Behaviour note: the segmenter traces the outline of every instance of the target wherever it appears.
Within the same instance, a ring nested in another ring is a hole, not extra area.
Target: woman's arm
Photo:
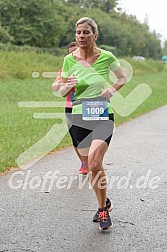
[[[108,98],[111,98],[113,94],[117,91],[127,82],[127,78],[122,68],[123,67],[119,67],[118,69],[114,71],[114,73],[117,78],[117,82],[114,83],[111,87],[107,88],[102,91],[101,96]]]
[[[76,76],[73,75],[71,76],[67,79],[62,77],[60,81],[61,85],[60,86],[60,94],[64,97],[68,95],[71,91],[71,90],[78,82]]]
[[[60,69],[57,76],[55,80],[52,84],[51,88],[53,92],[55,92],[59,90],[60,86],[61,74],[62,70]]]
[[[52,85],[51,87],[53,92],[55,92],[59,90],[60,86],[60,80],[55,80]]]

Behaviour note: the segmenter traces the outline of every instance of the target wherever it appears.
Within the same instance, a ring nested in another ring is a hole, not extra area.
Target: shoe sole
[[[106,228],[101,228],[99,225],[99,230],[102,231],[104,231],[111,230],[113,226],[113,222],[112,225],[110,227]]]
[[[86,175],[89,173],[79,172],[79,174]]]
[[[79,174],[86,175],[88,174],[88,171],[84,171],[87,169],[81,169],[80,171],[79,169]]]

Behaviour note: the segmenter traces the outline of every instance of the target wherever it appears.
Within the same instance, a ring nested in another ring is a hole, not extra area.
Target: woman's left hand
[[[104,89],[101,94],[100,96],[106,97],[107,98],[111,98],[116,91],[113,87],[109,87],[109,88]]]

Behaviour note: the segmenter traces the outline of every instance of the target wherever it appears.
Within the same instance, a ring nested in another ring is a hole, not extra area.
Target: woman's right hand
[[[78,83],[77,77],[74,75],[73,75],[69,77],[66,83],[67,87],[71,89]]]

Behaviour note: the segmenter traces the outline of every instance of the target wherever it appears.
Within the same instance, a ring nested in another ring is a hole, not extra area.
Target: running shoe
[[[113,225],[112,221],[111,220],[109,212],[107,207],[103,208],[100,208],[99,211],[100,224],[99,227],[100,230],[104,230],[111,229]]]
[[[85,165],[83,161],[81,164],[80,170],[79,168],[79,173],[84,175],[88,174],[88,172],[86,168],[85,169]]]
[[[106,206],[109,212],[113,209],[113,207],[112,203],[108,197],[106,201]],[[93,222],[99,222],[100,221],[99,214],[99,208],[93,218]]]
[[[85,169],[85,165],[84,162],[81,162],[81,166],[79,170],[79,172],[83,170],[84,167]]]
[[[87,169],[85,168],[80,168],[79,172],[81,173],[79,174],[87,175],[88,173]]]

